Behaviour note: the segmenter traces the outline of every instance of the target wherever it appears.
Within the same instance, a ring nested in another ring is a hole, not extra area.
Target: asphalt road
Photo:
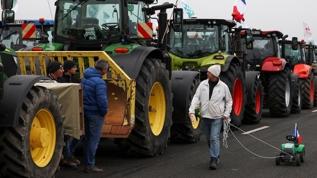
[[[270,126],[266,129],[253,134],[277,147],[282,143],[286,142],[285,136],[291,134],[294,128],[294,122],[298,123],[300,133],[303,137],[306,148],[305,162],[299,167],[292,165],[287,165],[275,166],[275,160],[258,158],[248,153],[230,136],[228,140],[229,149],[222,148],[221,159],[221,164],[218,170],[213,171],[208,169],[208,152],[205,137],[202,137],[201,141],[195,144],[170,144],[164,155],[153,158],[133,158],[125,156],[114,144],[109,141],[104,141],[102,147],[99,149],[97,157],[97,165],[105,170],[99,174],[84,174],[81,169],[75,170],[62,168],[56,175],[57,178],[112,177],[134,177],[138,178],[171,177],[206,177],[237,178],[317,178],[317,176],[317,117],[317,112],[313,112],[314,109],[301,111],[303,113],[284,118],[271,118],[265,113],[261,123],[256,125],[243,125],[241,128],[245,130],[251,130],[263,126]],[[266,156],[276,156],[279,152],[246,135],[242,135],[239,131],[234,132],[238,137],[248,148],[257,153]]]

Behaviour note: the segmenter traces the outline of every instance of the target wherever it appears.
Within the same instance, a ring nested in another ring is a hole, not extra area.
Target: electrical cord
[[[241,142],[230,128],[230,126],[235,128],[242,132],[243,133],[247,132],[246,131],[230,123],[230,121],[228,121],[224,120],[224,125],[223,142],[223,146],[226,148],[228,148],[227,139],[229,135],[229,131],[235,139],[243,149],[244,149],[251,154],[257,157],[264,159],[275,159],[283,156],[264,156],[256,153],[248,148]],[[266,145],[279,151],[282,153],[283,153],[292,157],[294,156],[282,150],[267,142],[250,134],[246,134],[248,135],[254,139],[259,141]]]

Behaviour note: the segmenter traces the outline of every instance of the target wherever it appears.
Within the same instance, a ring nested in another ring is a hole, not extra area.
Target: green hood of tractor
[[[175,70],[181,70],[185,68],[186,66],[190,66],[190,67],[195,69],[198,70],[202,68],[206,68],[210,66],[210,65],[217,64],[224,65],[227,59],[230,55],[225,53],[215,53],[205,57],[197,58],[183,58],[175,55],[171,53],[169,53],[170,56],[172,60],[172,69]]]
[[[40,44],[35,47],[38,47],[43,48],[43,51],[62,51],[64,47],[64,45],[60,43],[43,43],[45,44]]]
[[[137,44],[133,44],[135,43],[129,44],[116,43],[114,44],[109,45],[102,49],[102,51],[104,51],[111,55],[113,55],[117,54],[116,51],[116,49],[120,48],[124,48],[128,49],[128,53],[124,53],[127,54],[131,53],[135,48],[136,48],[141,45]],[[40,44],[35,47],[39,47],[43,49],[43,51],[63,51],[64,49],[64,44],[60,43],[46,43],[44,44]]]

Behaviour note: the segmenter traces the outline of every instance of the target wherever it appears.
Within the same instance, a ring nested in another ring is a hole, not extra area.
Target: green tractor
[[[0,48],[0,138],[0,177],[52,177],[57,170],[62,153],[63,145],[63,133],[61,107],[56,96],[46,89],[41,87],[35,86],[36,82],[47,80],[46,77],[34,75],[17,75],[18,67],[16,53],[12,50],[7,48],[1,43]],[[8,23],[12,23],[14,19],[14,11],[12,11],[13,1],[1,1],[3,12],[3,22]]]
[[[167,3],[150,7],[155,0],[111,0],[107,1],[93,0],[57,0],[56,5],[54,35],[53,42],[37,45],[34,52],[18,52],[19,61],[25,66],[28,60],[36,60],[43,65],[37,67],[45,66],[45,60],[57,60],[63,63],[66,59],[73,60],[78,63],[80,77],[83,77],[84,69],[94,66],[94,62],[99,59],[106,60],[110,65],[110,72],[104,78],[108,83],[109,111],[106,117],[102,134],[103,138],[111,138],[128,153],[146,156],[152,156],[163,154],[166,149],[170,136],[171,128],[174,123],[172,118],[173,106],[172,79],[173,74],[170,58],[166,50],[167,9],[174,8],[173,4]],[[157,10],[159,18],[158,39],[154,39],[152,25],[149,21]],[[192,87],[192,81],[198,76],[197,72],[184,71],[188,87]],[[43,68],[38,70],[41,74],[45,75]],[[194,138],[187,138],[192,142],[198,140]],[[175,16],[180,16],[179,11],[175,11]],[[186,93],[178,97],[187,97]],[[174,99],[178,96],[174,92]]]
[[[195,71],[199,72],[199,76],[194,82],[189,96],[192,97],[200,81],[207,78],[206,73],[209,66],[213,64],[220,64],[222,67],[221,78],[228,86],[231,92],[233,99],[233,109],[231,115],[232,123],[240,127],[242,121],[246,123],[257,123],[260,121],[262,112],[262,87],[258,72],[249,72],[245,70],[246,66],[244,52],[240,45],[241,38],[239,29],[234,29],[235,22],[221,19],[184,19],[182,24],[173,24],[170,32],[169,43],[170,47],[169,52],[172,59],[172,69],[176,71]],[[183,108],[178,108],[178,106],[174,104],[174,109],[179,112],[174,112],[178,118],[188,117],[182,113]],[[180,85],[175,85],[173,88],[174,93],[178,93],[185,88]],[[190,101],[192,98],[183,98],[183,104],[185,100]],[[173,82],[178,80],[178,76],[175,76]],[[185,107],[188,108],[189,104]]]

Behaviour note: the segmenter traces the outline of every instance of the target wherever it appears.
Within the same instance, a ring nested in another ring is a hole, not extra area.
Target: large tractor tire
[[[314,97],[314,106],[317,106],[317,76],[314,76],[315,92]]]
[[[292,100],[292,104],[291,113],[298,114],[301,112],[302,104],[301,93],[301,89],[298,77],[296,75],[292,74],[292,95],[293,93]]]
[[[313,107],[314,106],[315,92],[314,76],[311,73],[308,78],[304,79],[300,79],[300,83],[302,96],[302,107],[305,109],[309,109]]]
[[[133,155],[148,156],[155,156],[164,152],[166,148],[170,135],[170,131],[172,122],[172,100],[171,83],[169,77],[169,72],[163,62],[159,59],[150,58],[145,60],[136,81],[136,108],[135,113],[136,115],[134,128],[125,142],[123,146],[127,149],[128,153]]]
[[[63,135],[62,116],[60,112],[61,108],[56,96],[52,94],[49,90],[38,87],[32,87],[32,89],[28,92],[27,97],[23,100],[23,104],[17,126],[9,128],[1,129],[0,134],[0,177],[43,178],[47,178],[54,177],[59,165],[62,153],[63,145]]]
[[[201,132],[200,125],[201,127],[201,121],[199,117],[196,117],[197,120],[192,123],[188,115],[188,111],[193,97],[198,87],[200,82],[199,75],[196,75],[196,77],[191,77],[194,76],[190,73],[197,74],[199,73],[194,72],[184,71],[177,71],[172,73],[173,81],[172,79],[173,101],[173,123],[171,131],[171,141],[178,143],[195,143],[200,140]],[[190,75],[188,75],[184,72],[186,72]],[[187,79],[183,77],[188,77]]]
[[[255,71],[251,71],[253,72],[247,72],[246,75],[246,80],[247,98],[244,116],[243,123],[250,124],[256,124],[260,122],[261,120],[263,105],[263,88],[260,77],[259,78],[260,73]]]
[[[230,64],[229,69],[221,74],[221,79],[226,83],[230,90],[232,96],[233,102],[232,110],[231,115],[231,123],[237,126],[240,126],[243,118],[245,102],[245,82],[243,74],[241,67],[238,63],[232,63]]]
[[[291,100],[292,96],[291,91],[291,74],[290,69],[286,68],[282,71],[277,73],[270,73],[268,79],[268,97],[267,104],[270,111],[271,115],[281,117],[287,116],[290,114],[291,110]]]

